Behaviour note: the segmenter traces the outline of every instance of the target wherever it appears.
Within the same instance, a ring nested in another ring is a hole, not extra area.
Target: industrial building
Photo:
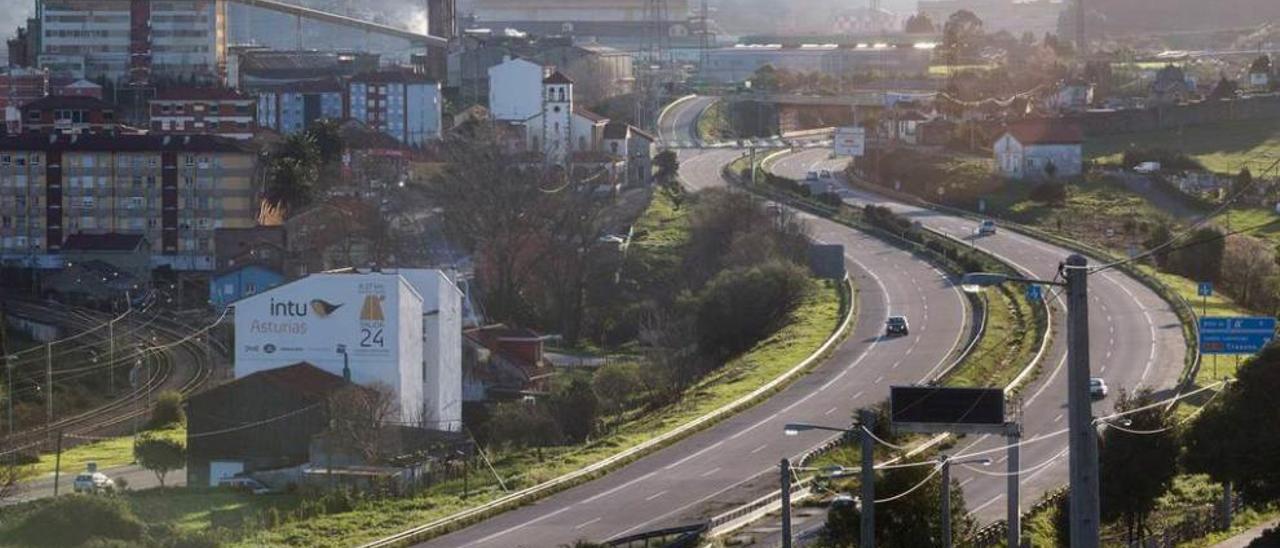
[[[123,0],[40,0],[34,23],[38,25],[38,64],[56,74],[68,74],[83,78],[138,82],[177,80],[213,82],[217,80],[225,60],[226,42],[226,0],[167,0],[162,2]]]
[[[399,421],[419,424],[435,430],[458,431],[461,427],[461,292],[440,270],[402,269],[394,272],[344,271],[313,274],[235,302],[235,376],[239,378],[301,362],[310,363],[323,370],[362,385],[382,385],[394,392],[398,404],[396,412]]]
[[[918,11],[927,15],[939,26],[946,22],[951,15],[961,10],[968,10],[982,20],[984,30],[988,32],[1006,31],[1018,36],[1025,32],[1030,32],[1037,35],[1058,32],[1059,15],[1071,3],[1059,0],[919,0]]]
[[[701,68],[701,77],[707,81],[721,83],[738,83],[748,80],[756,71],[765,66],[796,72],[819,72],[830,75],[854,74],[874,71],[896,74],[921,74],[927,71],[934,48],[934,44],[895,44],[877,43],[848,45],[826,44],[806,44],[795,46],[776,44],[741,44],[709,51],[706,65]]]
[[[210,271],[214,269],[214,231],[218,228],[245,228],[254,226],[257,212],[253,183],[258,157],[238,141],[206,135],[169,136],[110,133],[91,134],[51,134],[27,133],[0,138],[0,186],[7,194],[0,204],[0,257],[7,264],[53,268],[62,267],[61,249],[65,240],[75,234],[138,234],[144,236],[151,246],[151,267]]]

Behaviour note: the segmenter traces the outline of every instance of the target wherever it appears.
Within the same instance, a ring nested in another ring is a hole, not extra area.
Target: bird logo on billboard
[[[385,318],[382,306],[383,297],[378,295],[366,295],[360,315],[360,320],[367,322],[384,322]]]
[[[319,299],[314,299],[310,301],[311,310],[312,309],[318,318],[324,318],[329,316],[343,305],[341,303],[335,304]]]

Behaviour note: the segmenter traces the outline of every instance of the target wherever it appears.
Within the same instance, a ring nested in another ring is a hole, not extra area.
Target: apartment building
[[[348,82],[349,117],[360,121],[372,129],[389,134],[402,143],[412,146],[421,146],[429,141],[438,139],[441,134],[441,115],[442,101],[440,84],[420,74],[401,70],[390,70],[357,75]]]
[[[342,119],[345,114],[345,93],[343,85],[335,79],[320,81],[306,81],[290,83],[268,88],[263,88],[256,92],[256,117],[258,126],[286,134],[293,134],[304,130],[314,122],[321,119]]]
[[[212,271],[215,267],[214,233],[218,228],[246,228],[254,226],[257,210],[252,182],[257,169],[256,156],[240,142],[209,135],[174,136],[115,134],[25,134],[0,137],[0,258],[7,264],[54,268],[61,263],[62,245],[71,234],[138,234],[151,244],[151,266],[186,271]]]
[[[244,140],[253,138],[256,127],[256,100],[235,90],[224,88],[169,88],[158,91],[156,97],[149,102],[149,125],[152,132],[172,134],[212,134],[234,139]]]
[[[49,96],[28,103],[21,108],[21,123],[22,131],[30,133],[47,133],[51,132],[76,133],[98,133],[117,129],[119,124],[114,106],[99,99],[86,96]]]
[[[49,80],[48,73],[37,69],[12,67],[7,69],[0,69],[0,114],[8,107],[19,108],[28,103],[44,97],[49,91]]]
[[[38,14],[41,37],[38,64],[54,73],[92,79],[104,78],[114,81],[161,81],[184,80],[212,81],[217,79],[225,61],[226,37],[226,0],[44,0]]]

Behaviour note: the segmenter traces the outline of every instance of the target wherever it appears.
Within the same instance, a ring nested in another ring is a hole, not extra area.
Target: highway
[[[886,399],[889,385],[920,382],[951,360],[969,338],[968,302],[955,285],[932,266],[877,239],[821,219],[809,218],[812,236],[819,241],[845,244],[848,268],[858,290],[858,315],[851,334],[838,345],[831,356],[803,377],[764,402],[599,479],[425,543],[420,546],[520,546],[537,547],[554,546],[580,539],[603,540],[653,529],[695,523],[776,489],[776,467],[780,458],[793,457],[824,441],[821,436],[784,437],[783,425],[794,420],[846,425],[855,409]],[[736,155],[733,151],[681,151],[682,172],[686,184],[694,189],[724,185],[718,174],[724,163]],[[685,132],[707,100],[699,99],[683,103],[664,120],[663,135],[669,139],[673,132]],[[883,322],[889,314],[905,314],[913,319],[910,336],[883,338]]]
[[[1147,286],[1114,269],[1090,276],[1090,353],[1093,375],[1104,378],[1112,394],[1094,404],[1095,414],[1110,411],[1120,389],[1135,389],[1143,385],[1161,391],[1174,388],[1183,367],[1186,347],[1180,322],[1172,307]],[[854,205],[879,204],[920,222],[925,226],[967,240],[1039,279],[1053,279],[1059,262],[1072,252],[1008,230],[1000,230],[994,235],[975,237],[976,221],[898,202],[841,185],[839,191],[846,202]],[[1055,314],[1053,345],[1039,379],[1023,392],[1022,415],[1024,440],[1066,428],[1065,314]],[[1054,459],[1054,463],[1033,471],[1021,480],[1021,506],[1026,509],[1048,490],[1067,483],[1066,436],[1062,434],[1052,439],[1023,446],[1020,468],[1027,469]],[[953,473],[964,486],[968,508],[984,524],[1004,517],[1005,479],[958,468]],[[808,171],[826,169],[837,173],[847,165],[848,159],[829,159],[830,150],[814,149],[781,155],[769,168],[776,174],[802,180]],[[1003,439],[962,440],[953,451],[967,453],[1004,445]],[[1004,452],[988,455],[997,461],[981,473],[1004,473]]]

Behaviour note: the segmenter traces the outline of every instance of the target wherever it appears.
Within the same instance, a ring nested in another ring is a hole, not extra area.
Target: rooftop
[[[83,135],[25,133],[17,135],[0,136],[0,150],[11,151],[83,151],[106,152],[151,152],[160,151],[250,153],[244,142],[211,135],[186,135],[180,136],[120,133],[115,135],[107,133]]]
[[[1010,124],[1006,130],[1019,142],[1024,145],[1035,144],[1081,144],[1084,140],[1083,130],[1075,124],[1050,120],[1027,120]]]
[[[573,80],[561,72],[557,70],[543,80],[543,84],[572,84]]]
[[[158,90],[154,100],[159,101],[190,100],[251,100],[252,98],[231,88],[209,87],[183,87],[179,88],[167,88]]]
[[[101,234],[93,234],[78,233],[68,236],[62,246],[62,251],[133,251],[140,247],[146,239],[140,234],[109,233]]]
[[[72,109],[107,110],[114,110],[114,106],[102,100],[88,96],[47,96],[46,97],[27,103],[22,109],[27,110]]]

